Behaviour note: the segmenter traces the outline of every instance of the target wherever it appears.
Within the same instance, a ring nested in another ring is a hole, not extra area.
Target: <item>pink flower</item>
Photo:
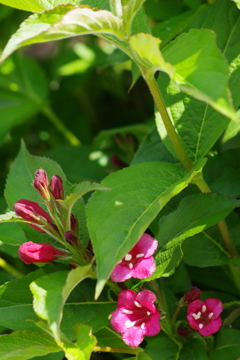
[[[131,290],[124,290],[119,293],[117,308],[111,315],[111,325],[115,331],[120,333],[124,342],[131,347],[137,347],[143,340],[145,335],[149,336],[153,336],[160,332],[161,329],[160,324],[160,313],[153,304],[156,299],[155,295],[151,291],[147,290],[142,291],[137,294]]]
[[[22,199],[17,201],[14,205],[14,210],[17,215],[28,221],[41,225],[45,224],[42,220],[43,217],[48,223],[52,223],[52,220],[48,213],[43,210],[37,203],[29,200]],[[42,232],[44,232],[42,229],[36,226],[29,224],[29,225],[38,230]]]
[[[55,260],[60,256],[63,256],[64,254],[56,249],[52,246],[47,244],[42,243],[40,244],[34,243],[30,241],[21,245],[18,250],[18,254],[20,258],[23,262],[27,264],[36,263],[46,263],[51,262]]]
[[[194,329],[199,331],[202,336],[209,336],[216,332],[220,329],[222,324],[222,320],[219,316],[223,309],[222,303],[219,299],[213,298],[209,298],[204,301],[196,300],[192,302],[188,305],[187,311],[188,315],[187,317],[189,325]]]
[[[156,251],[158,244],[157,240],[153,239],[151,236],[146,233],[144,233],[138,242],[131,250],[121,261],[114,269],[111,275],[111,279],[116,282],[122,282],[132,277],[141,279],[146,278],[152,275],[156,268],[152,255]]]
[[[55,199],[62,199],[63,201],[64,197],[63,181],[60,176],[56,175],[55,175],[51,178],[50,183],[51,191]]]

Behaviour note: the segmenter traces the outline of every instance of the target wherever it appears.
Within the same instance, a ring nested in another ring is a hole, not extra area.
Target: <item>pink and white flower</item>
[[[152,254],[157,250],[158,244],[157,240],[153,238],[148,234],[144,233],[138,242],[121,261],[114,269],[111,275],[111,279],[116,282],[122,282],[132,277],[141,279],[146,278],[152,275],[156,268]]]
[[[160,324],[160,312],[155,308],[154,303],[156,299],[155,295],[150,290],[143,290],[137,294],[131,290],[124,290],[119,293],[117,308],[111,315],[111,325],[115,331],[120,333],[124,342],[131,347],[137,347],[143,340],[145,335],[149,336],[153,336],[160,332],[161,329]]]
[[[188,305],[187,311],[188,315],[187,317],[189,325],[194,329],[199,331],[202,336],[209,336],[215,333],[220,329],[222,324],[222,320],[219,316],[222,311],[223,311],[223,307],[222,303],[219,299],[213,298],[209,298],[204,301],[196,300],[192,302]]]

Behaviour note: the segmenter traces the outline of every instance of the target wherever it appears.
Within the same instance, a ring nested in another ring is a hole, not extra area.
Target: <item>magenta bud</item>
[[[46,172],[42,169],[40,169],[35,172],[35,178],[37,178],[33,181],[33,185],[34,187],[38,192],[42,198],[43,199],[48,201],[49,199],[50,201],[50,194],[48,188],[48,180]]]
[[[60,176],[56,175],[55,175],[51,178],[50,183],[50,185],[52,194],[57,201],[59,199],[63,200],[64,198],[63,180],[62,180]]]
[[[184,296],[184,302],[187,302],[188,304],[196,300],[201,298],[202,295],[200,289],[199,289],[196,287],[192,287]]]
[[[178,335],[182,337],[187,337],[191,332],[188,328],[184,327],[179,327],[177,330]]]
[[[44,225],[44,223],[41,218],[45,218],[44,219],[51,224],[52,220],[48,213],[43,210],[37,203],[29,200],[22,199],[17,201],[14,205],[14,210],[17,215],[28,221],[30,221],[40,225]]]
[[[75,234],[71,231],[66,231],[64,235],[67,242],[72,245],[72,244],[77,243],[77,238]]]
[[[33,182],[33,185],[34,187],[38,192],[42,198],[43,199],[48,201],[49,199],[50,201],[50,194],[48,190],[48,188],[45,184],[45,183],[41,182],[43,181],[39,179],[35,179]]]
[[[42,169],[38,169],[35,173],[35,175],[34,173],[36,179],[40,179],[45,183],[48,185],[48,180],[46,172]]]
[[[40,244],[34,243],[30,241],[21,245],[19,248],[18,253],[19,256],[22,261],[27,264],[36,263],[46,263],[51,262],[55,260],[60,256],[63,256],[64,254],[56,249],[52,246],[47,244],[42,243]]]

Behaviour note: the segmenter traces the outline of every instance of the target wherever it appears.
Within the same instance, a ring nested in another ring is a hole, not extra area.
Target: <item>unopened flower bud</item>
[[[27,264],[36,263],[46,263],[51,262],[55,260],[59,257],[64,255],[64,254],[56,249],[52,246],[47,244],[42,243],[40,244],[34,243],[30,241],[21,245],[19,248],[18,253],[19,256],[22,261]]]
[[[66,240],[69,244],[77,243],[77,238],[75,234],[71,231],[66,231],[64,235]]]
[[[41,180],[37,179],[36,178],[33,182],[33,186],[38,192],[42,198],[43,199],[48,201],[49,199],[50,201],[50,194],[48,190],[48,188]]]
[[[40,225],[44,225],[43,218],[48,222],[51,223],[52,220],[48,213],[47,213],[35,202],[33,202],[29,200],[22,199],[17,201],[14,205],[14,210],[16,214],[26,220]],[[29,224],[31,227],[41,232],[45,232],[42,228],[35,225]]]
[[[184,296],[184,302],[187,302],[188,304],[196,300],[201,298],[202,295],[200,290],[196,287],[192,287]]]
[[[36,179],[40,178],[38,179],[40,179],[48,185],[48,180],[46,172],[42,169],[38,169],[35,173],[35,175],[34,173]]]
[[[191,332],[188,328],[184,327],[179,327],[177,330],[178,335],[182,337],[187,337]]]
[[[29,200],[22,199],[17,201],[14,205],[14,210],[17,215],[28,221],[34,222],[34,223],[42,225],[44,224],[41,218],[45,218],[44,219],[51,224],[52,220],[48,213],[43,210],[37,203]]]
[[[60,176],[56,175],[55,175],[51,178],[50,183],[51,191],[53,195],[56,200],[60,199],[63,200],[64,198],[63,180],[62,180]]]

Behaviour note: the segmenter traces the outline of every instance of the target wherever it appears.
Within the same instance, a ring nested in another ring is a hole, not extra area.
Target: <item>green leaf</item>
[[[135,61],[142,67],[153,73],[159,70],[167,73],[180,88],[183,91],[197,99],[205,102],[227,117],[236,119],[235,112],[231,100],[228,87],[228,67],[225,59],[217,47],[214,33],[206,29],[197,30],[193,29],[187,33],[179,36],[165,48],[162,56],[159,47],[161,40],[150,35],[146,34],[138,34],[131,37],[129,43]]]
[[[131,35],[133,35],[141,32],[149,34],[151,34],[151,27],[150,27],[148,19],[146,15],[143,7],[141,7],[138,11],[136,15],[134,17],[131,26]]]
[[[73,330],[74,326],[79,323],[82,323],[91,327],[94,333],[98,331],[104,327],[109,325],[109,317],[110,313],[116,309],[116,304],[112,302],[108,301],[97,301],[99,302],[92,301],[88,301],[82,302],[80,299],[73,303],[69,300],[64,308],[63,315],[63,319],[61,325],[61,330],[66,336],[72,340],[75,340],[76,336]],[[109,344],[105,345],[109,347]]]
[[[226,359],[231,360],[235,360],[240,357],[240,345],[239,341],[240,335],[240,331],[235,329],[221,329],[218,333],[217,335],[215,348],[212,352],[211,350],[210,357],[209,355],[210,360],[224,360]]]
[[[180,204],[177,210],[167,216],[163,217],[160,221],[158,234],[155,236],[158,241],[161,248],[155,256],[155,260],[157,267],[156,271],[149,279],[154,279],[163,276],[168,276],[170,271],[178,264],[181,256],[181,244],[185,239],[201,232],[209,227],[214,225],[224,218],[236,207],[240,205],[239,201],[214,194],[197,194],[183,199]],[[227,263],[227,257],[225,255],[226,261]]]
[[[131,26],[133,19],[137,13],[141,8],[143,4],[146,0],[129,0],[123,7],[123,12],[122,16],[123,20],[123,25],[127,35],[130,36]]]
[[[55,174],[59,175],[63,180],[64,187],[65,193],[69,194],[69,186],[64,174],[61,168],[58,164],[51,160],[47,158],[41,157],[36,157],[29,154],[23,142],[21,148],[21,149],[11,168],[10,172],[8,176],[5,191],[5,197],[7,201],[9,208],[11,209],[17,200],[22,199],[27,199],[38,202],[42,201],[38,193],[31,185],[34,178],[34,174],[37,169],[43,168],[47,172],[49,179]]]
[[[220,194],[229,197],[236,198],[240,196],[240,183],[239,170],[237,166],[236,161],[233,165],[223,156],[219,154],[218,155],[209,157],[208,161],[206,165],[203,170],[203,176],[208,185],[212,191],[212,192]]]
[[[0,222],[8,222],[21,221],[22,218],[16,215],[17,214],[13,211],[11,211],[5,214],[0,215]]]
[[[75,269],[68,272],[67,271],[59,272],[44,276],[36,280],[31,283],[30,288],[34,296],[33,306],[36,313],[39,317],[47,322],[52,333],[56,341],[60,342],[60,324],[62,317],[63,308],[66,301],[70,293],[76,285],[85,278],[89,276],[91,269],[91,265],[88,265],[84,267],[78,267]]]
[[[165,333],[161,332],[161,333],[153,338],[148,338],[148,343],[145,349],[145,352],[150,356],[152,360],[159,360],[159,354],[161,354],[161,360],[175,360],[177,359],[177,355],[179,351],[178,345],[165,334]]]
[[[98,340],[98,346],[106,346],[122,348],[129,348],[129,346],[125,344],[125,343],[122,339],[120,334],[117,333],[111,329],[105,327],[99,331],[95,334]]]
[[[182,91],[183,91],[197,99],[205,102],[224,115],[230,118],[235,118],[235,113],[231,101],[228,86],[228,81],[229,73],[227,64],[225,59],[217,47],[216,42],[216,36],[213,32],[206,29],[197,30],[193,29],[187,33],[179,36],[164,49],[164,59],[172,64],[176,70],[172,78]]]
[[[81,325],[77,325],[74,330],[75,330],[77,337],[77,344],[82,353],[82,357],[78,359],[81,360],[86,360],[90,359],[90,356],[92,352],[94,346],[96,345],[97,341],[95,337],[91,334],[91,328],[85,325],[79,324]]]
[[[0,128],[0,141],[2,141],[7,132],[13,127],[19,125],[33,116],[39,111],[38,106],[32,101],[21,94],[8,91],[0,91],[0,103],[1,101],[0,110],[1,121]]]
[[[1,223],[0,230],[0,241],[6,244],[15,246],[19,246],[23,243],[26,242],[26,239],[21,228],[15,224],[13,223],[4,223],[6,224]]]
[[[235,2],[238,8],[239,10],[240,8],[240,1],[238,0],[231,0]]]
[[[160,46],[161,40],[156,38],[149,34],[140,33],[130,37],[129,42],[130,48],[135,61],[141,67],[145,68],[153,73],[157,71],[163,71],[167,73],[171,78],[173,75],[175,70],[173,66],[169,63],[165,62],[165,61],[159,49],[159,44]]]
[[[23,331],[21,332],[17,332],[7,335],[2,335],[0,338],[0,359],[3,360],[9,359],[14,360],[24,360],[31,359],[35,356],[43,356],[47,354],[61,351],[61,349],[57,346],[52,337],[47,334],[35,332]]]
[[[187,341],[183,346],[183,347],[180,352],[180,356],[179,359],[182,360],[208,360],[208,357],[205,349],[203,343],[196,339],[187,339]]]
[[[34,12],[40,12],[47,9],[50,9],[60,4],[67,3],[75,4],[77,5],[82,1],[80,0],[72,0],[68,1],[60,0],[20,0],[22,1],[14,0],[0,0],[1,3],[6,5],[9,6],[22,10]]]
[[[161,73],[158,79],[158,85],[163,97],[170,116],[174,124],[183,145],[188,155],[194,164],[197,159],[206,155],[223,132],[229,122],[227,118],[220,114],[208,105],[194,99],[180,91],[178,86],[172,81],[170,82],[167,76]],[[216,40],[218,46],[230,64],[230,77],[229,86],[232,93],[234,108],[238,108],[240,101],[239,97],[240,75],[239,49],[240,43],[239,37],[240,27],[240,14],[235,5],[228,0],[217,0],[211,6],[207,6],[206,10],[202,11],[189,25],[187,29],[195,28],[199,29],[204,28],[212,29],[217,35]],[[159,133],[166,147],[176,156],[176,154],[163,126],[159,114],[156,112]]]
[[[105,10],[94,11],[94,10],[86,7],[76,8],[72,5],[66,4],[68,5],[61,5],[51,10],[48,10],[40,14],[36,14],[32,15],[22,23],[19,29],[11,38],[5,48],[0,58],[0,61],[2,61],[18,48],[35,43],[67,38],[80,35],[91,34],[111,34],[123,40],[122,31],[122,20]]]
[[[172,17],[168,20],[160,22],[154,27],[153,26],[152,32],[153,36],[160,38],[162,40],[161,44],[161,48],[162,48],[180,33],[195,16],[205,8],[205,4],[199,8],[194,10],[184,12],[179,15]]]
[[[74,184],[86,180],[99,182],[106,176],[106,172],[103,166],[99,162],[99,158],[93,159],[91,155],[91,147],[86,145],[82,145],[78,147],[68,146],[56,147],[47,152],[45,156],[46,156],[57,162],[62,168],[67,178],[70,182]]]
[[[109,3],[110,1],[110,6],[112,13],[116,16],[120,18],[122,17],[122,5],[121,0],[110,0]]]
[[[186,264],[193,266],[203,267],[212,266],[221,266],[225,264],[229,263],[229,258],[228,254],[216,239],[217,237],[210,236],[209,232],[203,231],[203,232],[185,240],[182,245],[182,250],[184,255],[183,259]],[[218,234],[219,230],[217,226],[211,229],[213,233],[213,231]]]
[[[178,166],[173,164],[152,162],[132,166],[112,174],[103,180],[102,184],[113,189],[108,192],[98,192],[94,193],[89,202],[86,209],[89,229],[97,261],[98,271],[98,282],[96,290],[96,298],[100,294],[104,286],[114,267],[135,244],[152,221],[167,202],[184,188],[195,174],[199,172],[204,162],[199,163],[193,172],[186,174],[185,171]]]
[[[142,352],[138,353],[138,354],[136,358],[138,360],[152,360],[152,358],[150,356],[143,352]]]
[[[235,120],[237,121],[231,121],[225,131],[223,136],[221,140],[221,147],[223,151],[234,148],[238,148],[239,147],[240,131],[240,119]]]
[[[154,126],[149,132],[141,143],[137,151],[131,164],[131,165],[138,164],[145,162],[156,161],[162,162],[175,163],[179,161],[174,157],[172,155],[167,149],[162,141],[156,128],[156,126]]]
[[[62,270],[67,268],[61,265],[52,263],[20,279],[16,279],[1,286],[0,289],[0,324],[14,330],[20,330],[39,331],[38,327],[33,323],[38,319],[33,310],[32,305],[33,298],[29,288],[30,283],[36,279],[47,274]]]
[[[97,190],[102,191],[106,190],[110,190],[110,188],[108,188],[100,184],[96,183],[91,183],[88,181],[86,181],[79,184],[73,185],[70,189],[70,195],[68,196],[63,200],[57,200],[58,207],[60,210],[63,226],[65,231],[66,231],[70,230],[71,226],[70,225],[70,218],[72,210],[72,208],[76,202],[80,198],[85,194],[91,191]]]

